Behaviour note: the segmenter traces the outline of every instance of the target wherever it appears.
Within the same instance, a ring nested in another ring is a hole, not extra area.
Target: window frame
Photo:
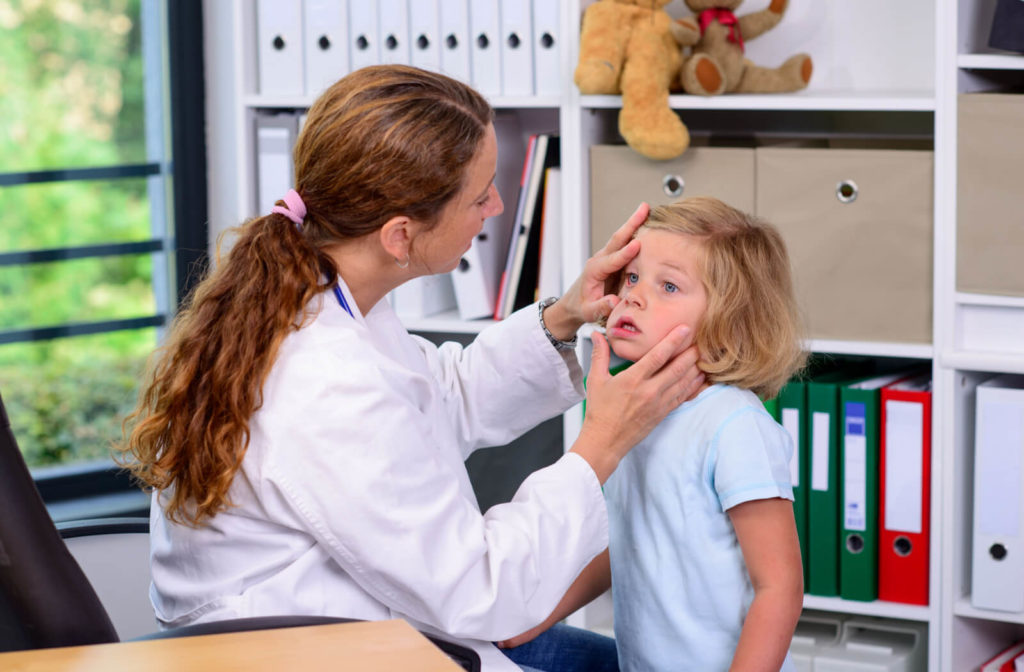
[[[146,78],[147,96],[157,95],[169,129],[160,140],[164,155],[149,163],[80,169],[35,171],[0,175],[0,186],[44,182],[164,175],[164,190],[171,201],[168,235],[129,243],[113,243],[0,253],[0,265],[50,262],[89,257],[164,252],[167,265],[165,273],[153,273],[158,310],[154,315],[128,319],[11,330],[0,334],[0,343],[47,339],[153,326],[166,327],[176,306],[181,304],[199,281],[208,262],[207,172],[202,0],[153,0],[164,17],[157,28],[167,31],[163,38],[144,42],[143,49],[154,49],[144,57],[158,62],[161,75],[154,82],[147,65]],[[54,519],[59,521],[93,517],[147,515],[150,501],[126,471],[111,461],[49,467],[32,470],[38,488]],[[160,287],[161,278],[166,278],[166,286]],[[155,198],[164,198],[166,194],[156,193]]]

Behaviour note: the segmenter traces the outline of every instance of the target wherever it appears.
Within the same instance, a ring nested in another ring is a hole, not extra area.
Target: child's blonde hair
[[[696,335],[701,367],[709,382],[725,383],[751,390],[765,399],[774,397],[791,376],[803,367],[807,356],[802,347],[802,324],[793,291],[789,259],[783,239],[774,226],[711,197],[692,197],[667,205],[653,208],[643,228],[666,231],[692,236],[700,242],[703,251],[702,278],[708,297],[707,310]]]

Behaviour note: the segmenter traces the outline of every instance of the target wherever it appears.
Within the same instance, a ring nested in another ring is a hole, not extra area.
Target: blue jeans
[[[502,650],[506,656],[527,672],[619,672],[615,639],[586,630],[562,624],[556,624],[533,640],[515,648]]]

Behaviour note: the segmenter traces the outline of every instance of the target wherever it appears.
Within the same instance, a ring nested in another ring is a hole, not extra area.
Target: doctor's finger
[[[705,381],[706,377],[699,367],[699,352],[696,345],[692,345],[683,352],[670,359],[664,367],[654,375],[654,379],[660,382],[663,386],[661,396],[674,407],[693,396]]]
[[[607,254],[617,251],[624,247],[629,243],[637,229],[645,222],[649,214],[650,208],[646,202],[642,202],[626,222],[616,230],[602,249],[601,252]]]
[[[610,364],[610,353],[609,346],[605,337],[599,332],[593,332],[591,339],[593,348],[591,358],[591,363],[587,378],[588,386],[600,385],[605,381],[611,377],[609,370]]]
[[[619,303],[620,299],[617,295],[611,294],[604,296],[598,301],[584,303],[583,308],[584,318],[586,322],[597,322],[603,318],[607,318],[611,313],[615,306]]]
[[[602,278],[609,278],[618,272],[637,256],[641,248],[641,242],[635,239],[629,241],[621,248],[606,255],[595,257],[596,267],[597,274]]]
[[[633,372],[632,374],[643,378],[650,378],[660,371],[677,355],[684,352],[690,344],[692,331],[688,326],[682,325],[672,330],[632,366],[626,373]]]

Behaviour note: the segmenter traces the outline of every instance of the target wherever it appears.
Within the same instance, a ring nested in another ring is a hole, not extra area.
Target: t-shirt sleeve
[[[723,511],[745,502],[759,499],[782,498],[793,500],[793,496],[789,462],[793,452],[792,440],[788,433],[770,416],[759,409],[747,408],[734,413],[722,424],[712,442],[711,448],[713,484]]]

